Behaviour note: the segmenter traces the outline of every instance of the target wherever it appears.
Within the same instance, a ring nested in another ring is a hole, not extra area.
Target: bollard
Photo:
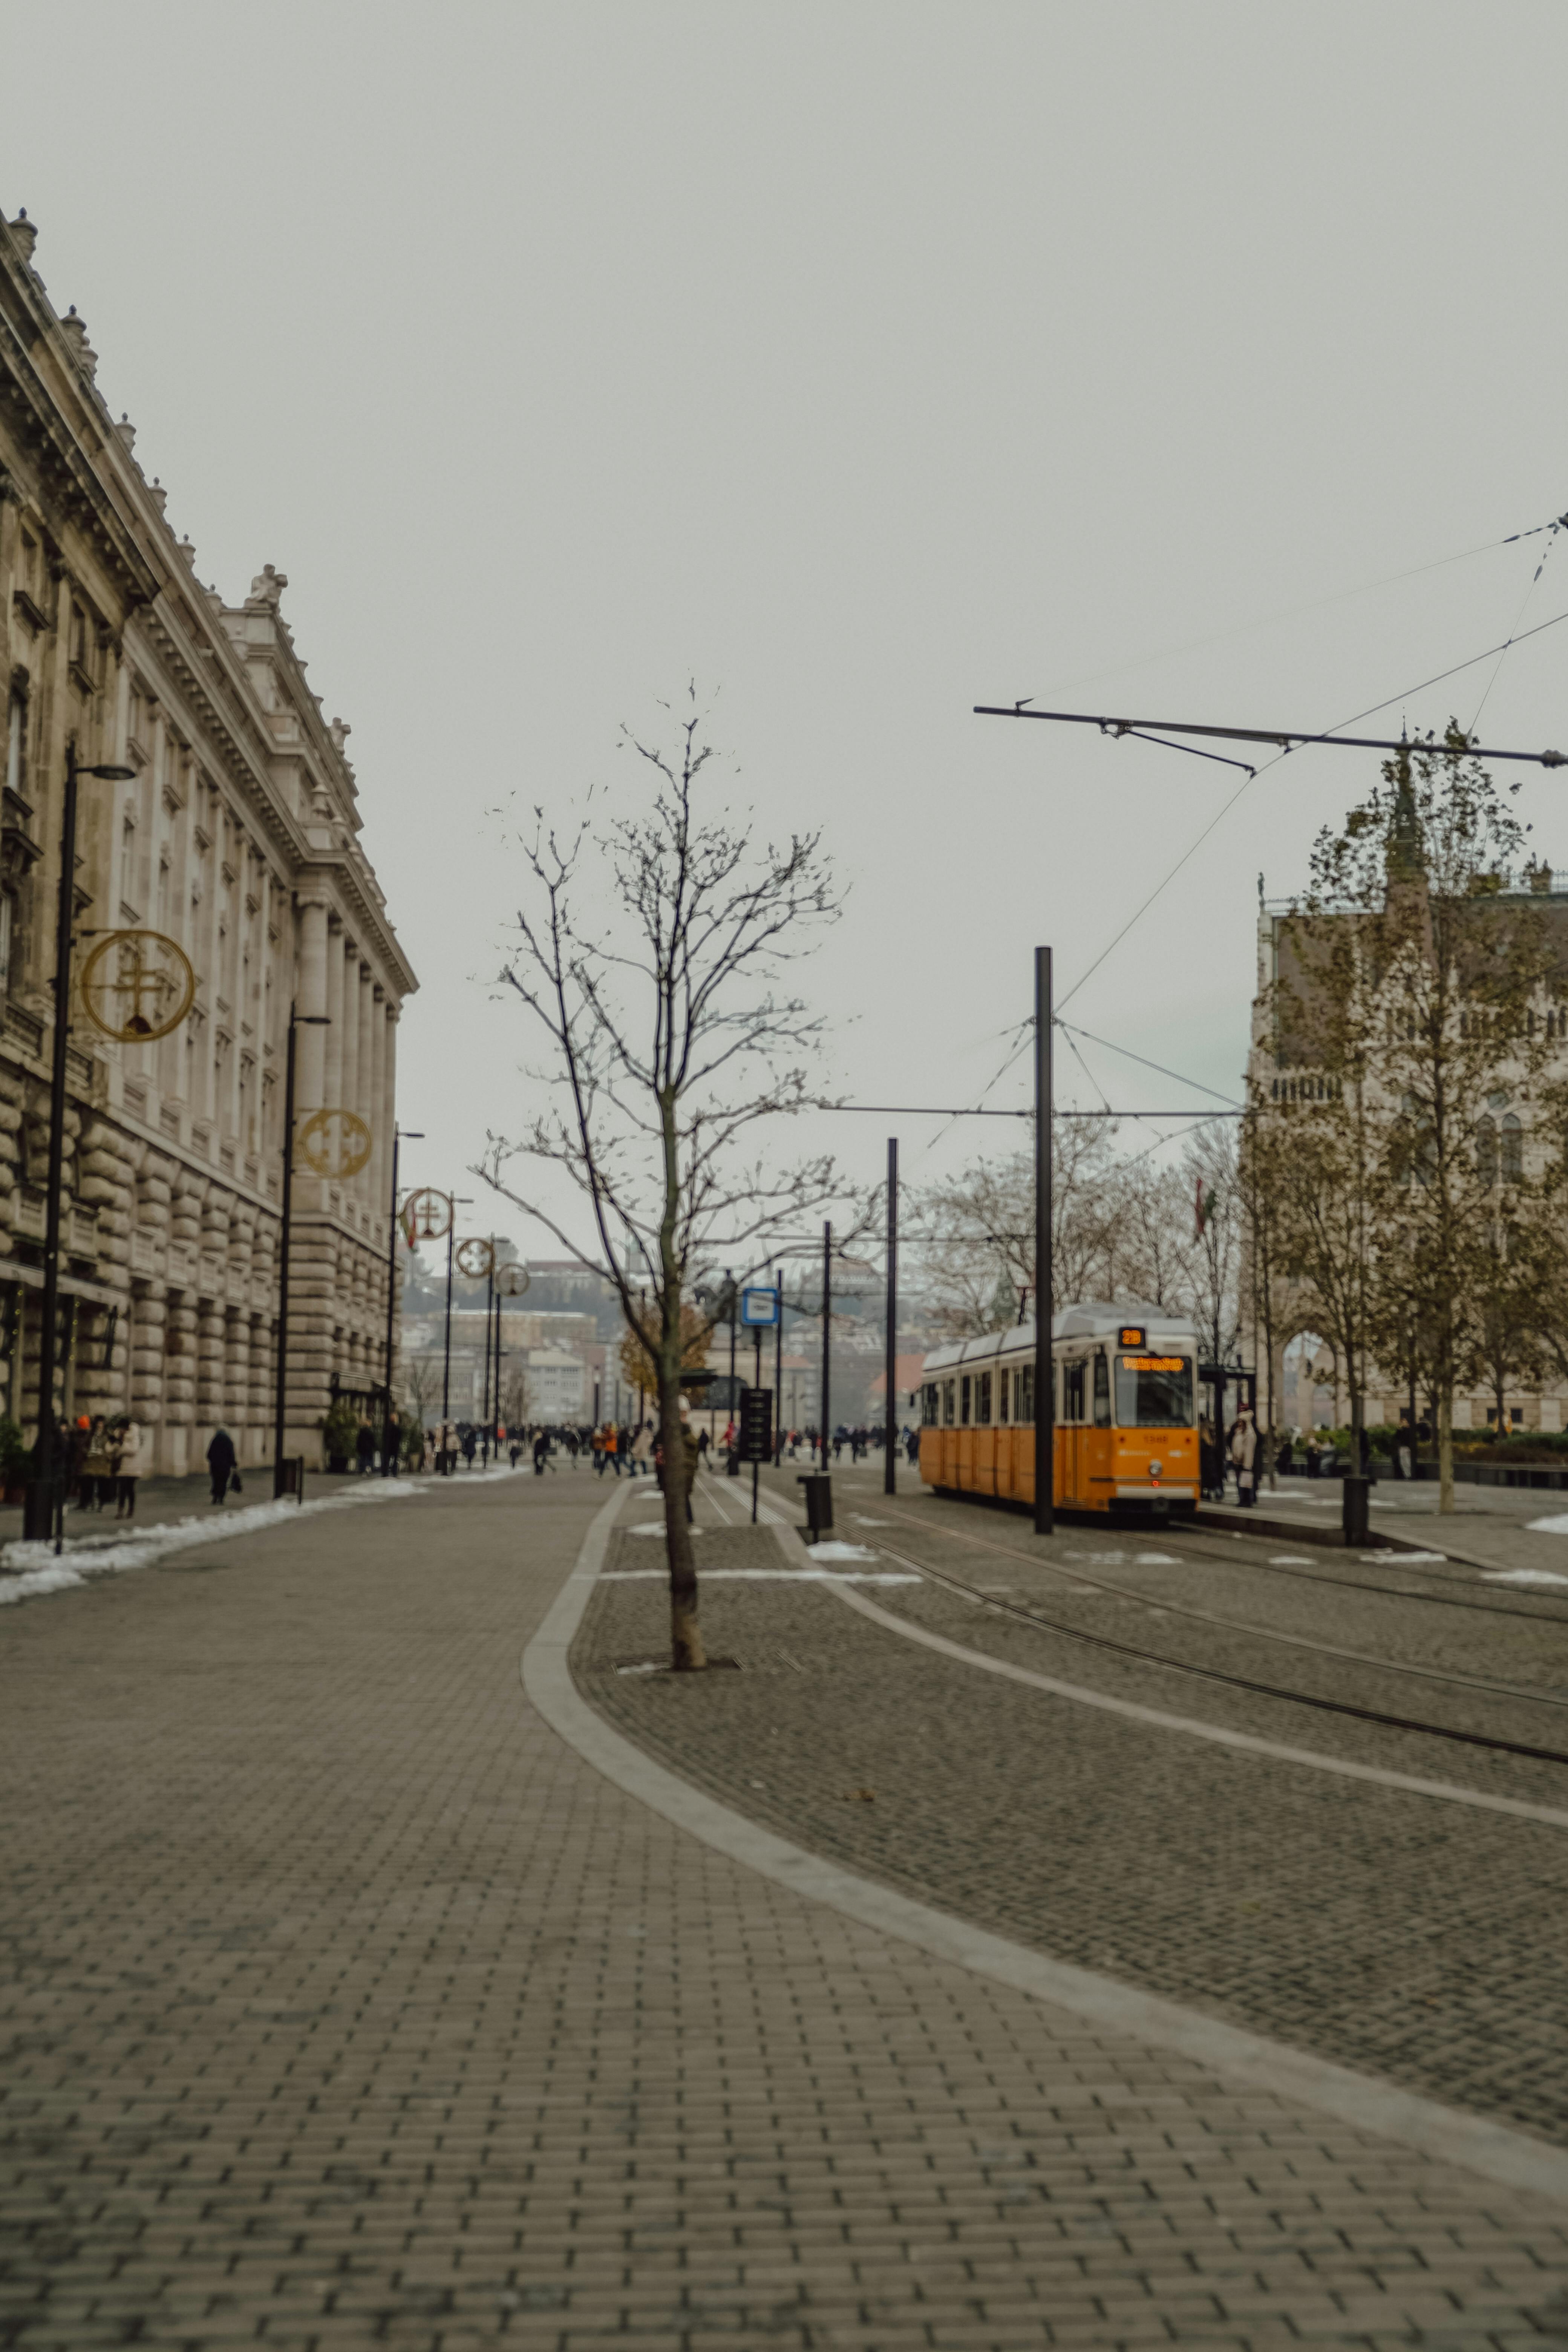
[[[797,1482],[805,1490],[808,1538],[814,1543],[824,1534],[832,1534],[833,1516],[830,1475],[819,1473],[797,1475]]]
[[[1367,1476],[1346,1473],[1342,1482],[1342,1528],[1343,1542],[1347,1548],[1364,1546],[1369,1541],[1370,1530],[1369,1513],[1370,1480]]]

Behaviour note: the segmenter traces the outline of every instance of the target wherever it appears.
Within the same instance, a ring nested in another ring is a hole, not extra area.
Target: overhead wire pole
[[[898,1208],[899,1157],[897,1138],[888,1139],[887,1263],[887,1293],[885,1355],[884,1493],[890,1496],[896,1495],[896,1399],[898,1278]]]
[[[1036,1028],[1035,1076],[1035,1141],[1036,1161],[1035,1210],[1036,1331],[1034,1389],[1035,1456],[1034,1465],[1034,1526],[1037,1535],[1054,1534],[1054,1428],[1053,1290],[1051,1259],[1052,1215],[1052,1075],[1051,1046],[1052,950],[1037,946],[1035,960]]]

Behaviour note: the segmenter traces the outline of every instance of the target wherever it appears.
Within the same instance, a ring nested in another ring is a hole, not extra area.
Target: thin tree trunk
[[[708,1664],[698,1616],[698,1591],[691,1529],[686,1518],[687,1496],[685,1433],[679,1412],[679,1381],[670,1380],[660,1367],[660,1439],[664,1462],[664,1493],[671,1626],[671,1664],[674,1672],[699,1671]]]
[[[1451,1381],[1444,1381],[1439,1386],[1436,1399],[1439,1486],[1438,1510],[1440,1514],[1453,1513],[1455,1507],[1452,1412],[1453,1403],[1453,1388]]]

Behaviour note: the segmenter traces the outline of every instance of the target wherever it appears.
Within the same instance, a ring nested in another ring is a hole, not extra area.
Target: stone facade
[[[1323,1098],[1327,1080],[1282,1038],[1277,1009],[1281,989],[1302,984],[1290,938],[1297,913],[1292,901],[1259,904],[1257,972],[1247,1077],[1248,1097],[1266,1110],[1270,1102],[1310,1105]],[[1285,1358],[1292,1344],[1307,1333],[1321,1339],[1310,1295],[1281,1279],[1276,1286],[1273,1363],[1268,1365],[1249,1270],[1244,1260],[1240,1283],[1242,1354],[1247,1364],[1257,1369],[1261,1412],[1271,1397],[1276,1429],[1300,1421],[1301,1383],[1287,1378]],[[1530,904],[1544,920],[1562,972],[1563,1004],[1542,1004],[1541,1016],[1560,1054],[1568,1054],[1568,890],[1555,887],[1550,869],[1541,867],[1527,891],[1500,893],[1491,904]],[[1500,1067],[1494,1104],[1500,1160],[1505,1181],[1512,1152],[1533,1172],[1552,1142],[1533,1131],[1531,1111],[1511,1091],[1508,1068]],[[1568,1427],[1568,1382],[1549,1378],[1536,1386],[1512,1386],[1504,1396],[1504,1428],[1557,1433]],[[1373,1363],[1366,1368],[1365,1419],[1368,1426],[1394,1426],[1409,1401],[1396,1376]],[[1349,1391],[1342,1371],[1327,1344],[1313,1351],[1306,1385],[1328,1392],[1331,1426],[1350,1422]],[[1483,1430],[1495,1424],[1496,1401],[1489,1387],[1457,1391],[1453,1410],[1456,1431]],[[1417,1416],[1427,1412],[1426,1398],[1417,1395]]]
[[[199,1465],[213,1427],[226,1423],[247,1464],[272,1453],[286,1050],[290,1003],[331,1024],[298,1031],[297,1118],[336,1108],[358,1112],[374,1138],[368,1167],[343,1182],[295,1172],[287,1450],[320,1460],[320,1423],[334,1388],[363,1397],[384,1379],[396,1020],[415,982],[363,849],[344,724],[324,719],[280,608],[287,578],[268,564],[236,605],[195,577],[195,550],[164,521],[164,491],[142,475],[128,419],[115,423],[94,381],[97,360],[75,310],[58,316],[32,265],[34,229],[26,217],[0,227],[0,613],[7,698],[7,755],[0,856],[0,1403],[31,1436],[37,1414],[38,1310],[60,831],[67,742],[74,736],[79,761],[132,766],[132,782],[82,782],[78,835],[77,969],[104,930],[145,928],[176,940],[197,975],[194,1009],[161,1042],[120,1044],[99,1033],[73,993],[62,1273],[65,1353],[61,1402],[68,1413],[132,1411],[152,1433],[152,1468],[176,1475]]]

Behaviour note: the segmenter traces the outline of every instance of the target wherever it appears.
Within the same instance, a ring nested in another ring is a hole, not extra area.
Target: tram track
[[[1568,1767],[1568,1750],[1446,1725],[1301,1690],[1185,1660],[1083,1627],[987,1592],[928,1560],[880,1541],[874,1548],[884,1556],[971,1602],[1078,1643],[1192,1679],[1322,1713],[1492,1752]],[[1406,1675],[1491,1696],[1562,1710],[1567,1703],[1510,1685],[1487,1683],[1435,1669],[1411,1666],[1282,1634],[1210,1613],[1184,1609],[1105,1580],[1080,1577],[1076,1566],[1060,1565],[965,1530],[943,1528],[941,1533],[985,1551],[1022,1562],[1068,1581],[1091,1582],[1100,1590],[1152,1609],[1198,1619],[1217,1630],[1303,1648],[1377,1671]],[[908,1526],[908,1515],[891,1511],[888,1515]]]
[[[1270,1574],[1388,1598],[1465,1610],[1510,1621],[1532,1621],[1568,1628],[1568,1591],[1561,1612],[1520,1601],[1519,1605],[1469,1599],[1459,1595],[1423,1592],[1405,1586],[1371,1582],[1363,1579],[1335,1575],[1307,1566],[1250,1559],[1242,1564],[1224,1551],[1205,1548],[1189,1540],[1194,1532],[1201,1536],[1207,1531],[1173,1525],[1163,1531],[1162,1538],[1181,1539],[1184,1550],[1201,1551],[1202,1556],[1233,1567],[1241,1565]],[[1443,1572],[1417,1561],[1400,1572],[1438,1580]],[[1247,1540],[1265,1541],[1263,1537]]]

